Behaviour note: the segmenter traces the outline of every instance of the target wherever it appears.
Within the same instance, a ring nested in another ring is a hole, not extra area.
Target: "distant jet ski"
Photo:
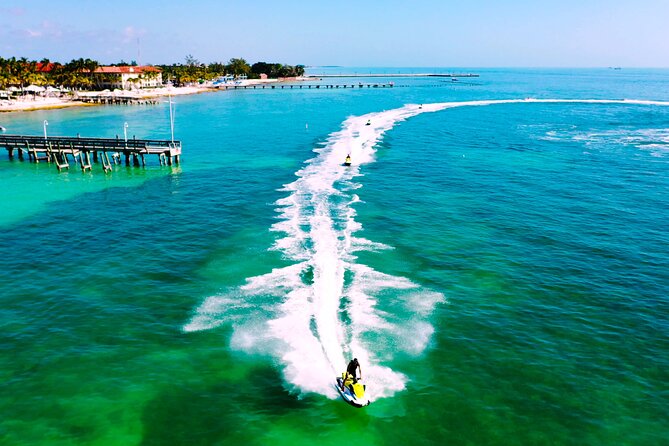
[[[351,159],[350,154],[346,156],[344,164],[346,166],[351,166]]]
[[[6,130],[6,128],[2,126],[0,126],[0,132],[5,132]]]
[[[354,407],[361,408],[370,404],[370,401],[365,394],[366,386],[359,381],[354,381],[353,377],[345,371],[341,376],[336,378],[336,382],[335,387],[345,401]]]

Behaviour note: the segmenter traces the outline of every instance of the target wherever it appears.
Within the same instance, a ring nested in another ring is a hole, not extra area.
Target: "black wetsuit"
[[[347,367],[347,373],[348,373],[353,376],[354,380],[356,379],[356,371],[359,366],[359,362],[355,360],[351,360],[353,361],[350,361]]]

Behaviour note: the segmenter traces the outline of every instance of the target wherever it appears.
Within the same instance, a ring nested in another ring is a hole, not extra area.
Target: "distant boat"
[[[234,83],[234,76],[228,75],[230,76],[222,76],[214,80],[213,83],[214,86],[225,85],[233,85]]]
[[[225,75],[227,76],[222,76],[218,78],[213,81],[212,85],[217,87],[224,86],[224,87],[229,86],[243,86],[248,84],[246,75],[235,76],[231,75]]]
[[[2,126],[0,126],[0,132],[5,132],[6,130],[6,128]]]

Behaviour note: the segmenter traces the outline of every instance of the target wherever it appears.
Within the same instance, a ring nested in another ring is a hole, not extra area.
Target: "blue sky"
[[[178,2],[146,0],[119,0],[111,2],[60,0],[0,0],[0,57],[46,58],[63,62],[82,57],[95,59],[103,63],[134,60],[149,64],[183,62],[188,53],[202,62],[227,61],[233,57],[242,57],[251,63],[261,61],[311,65],[444,67],[669,67],[669,0],[564,0],[560,1],[522,0],[413,0],[302,1],[232,0]]]

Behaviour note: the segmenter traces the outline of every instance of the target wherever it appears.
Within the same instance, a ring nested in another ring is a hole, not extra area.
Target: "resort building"
[[[162,74],[161,69],[151,66],[104,66],[97,68],[94,72],[95,84],[101,88],[116,89],[123,89],[144,88],[157,87],[162,85]]]
[[[56,65],[56,64],[52,62],[42,63],[44,62],[39,62],[35,64],[35,72],[40,73],[50,73],[55,69]]]

